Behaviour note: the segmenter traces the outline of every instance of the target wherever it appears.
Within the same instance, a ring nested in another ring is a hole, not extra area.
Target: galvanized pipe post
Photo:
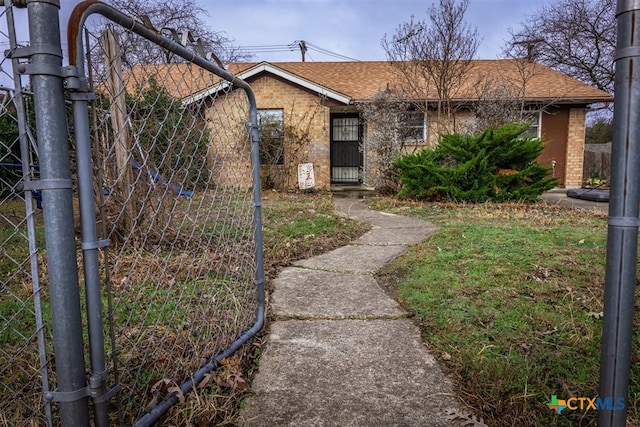
[[[602,334],[599,396],[604,407],[599,410],[598,425],[602,427],[625,426],[626,422],[632,336],[634,300],[636,277],[640,196],[639,192],[640,172],[640,0],[617,0],[617,40],[613,134],[611,172],[611,191],[609,211],[603,327]]]
[[[30,61],[19,70],[30,75],[34,94],[34,104],[41,179],[33,183],[42,191],[44,225],[47,255],[49,296],[51,305],[57,388],[55,392],[47,393],[46,398],[58,403],[60,410],[60,419],[63,426],[88,426],[89,419],[80,300],[73,215],[72,188],[63,85],[63,73],[59,21],[59,1],[49,0],[27,0],[30,45],[28,49]]]
[[[66,79],[65,84],[72,100],[73,112],[74,135],[76,150],[78,196],[82,237],[80,245],[83,253],[83,268],[85,284],[87,319],[90,360],[89,393],[93,400],[94,417],[96,427],[107,427],[109,423],[108,412],[107,375],[108,371],[106,362],[99,259],[99,249],[109,245],[109,240],[99,240],[97,234],[95,200],[94,193],[88,103],[93,97],[89,91],[83,72],[79,74],[77,68],[69,67],[68,71],[70,76]]]

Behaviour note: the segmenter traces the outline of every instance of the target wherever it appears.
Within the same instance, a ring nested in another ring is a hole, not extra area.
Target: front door
[[[362,132],[361,125],[358,113],[338,114],[331,114],[331,182],[337,184],[361,184],[361,176],[360,171],[362,163],[362,154],[360,149]]]

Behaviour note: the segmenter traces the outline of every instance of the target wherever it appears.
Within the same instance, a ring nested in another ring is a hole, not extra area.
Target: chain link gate
[[[77,6],[69,21],[69,67],[36,64],[41,57],[43,62],[61,59],[51,45],[52,34],[45,29],[38,40],[37,20],[49,22],[58,11],[54,1],[27,1],[30,26],[36,38],[27,50],[13,43],[7,56],[12,58],[17,90],[5,89],[0,119],[0,160],[6,167],[1,170],[0,229],[3,257],[0,303],[0,386],[7,397],[0,405],[0,425],[85,425],[90,419],[97,425],[151,425],[200,383],[220,361],[234,352],[261,328],[264,315],[264,283],[256,100],[249,86],[222,68],[183,46],[188,39],[167,38],[100,2],[86,1]],[[126,31],[138,34],[149,50],[157,51],[162,61],[140,63],[119,46],[119,35]],[[61,151],[47,149],[47,137],[37,126],[52,116],[64,119],[56,136],[71,148],[64,161],[47,159]],[[96,34],[83,29],[86,18],[93,14],[101,15],[116,24]],[[55,78],[64,83],[67,100],[56,99],[61,108],[47,106]],[[31,76],[33,99],[21,88],[20,73]],[[12,3],[4,2],[10,40],[13,33]],[[58,241],[64,232],[74,245],[73,250]],[[64,177],[65,160],[73,176]],[[47,219],[55,208],[61,218]],[[40,177],[40,162],[46,165]]]

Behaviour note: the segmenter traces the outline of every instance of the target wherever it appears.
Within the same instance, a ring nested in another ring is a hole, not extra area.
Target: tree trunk
[[[125,215],[120,226],[124,236],[128,235],[133,229],[138,211],[134,194],[134,181],[131,157],[131,140],[127,124],[127,110],[124,86],[122,76],[122,62],[119,43],[113,29],[109,28],[101,35],[101,41],[105,55],[105,64],[107,72],[106,86],[110,101],[110,118],[113,131],[113,150],[115,154],[116,162],[115,178],[112,191],[122,202]]]

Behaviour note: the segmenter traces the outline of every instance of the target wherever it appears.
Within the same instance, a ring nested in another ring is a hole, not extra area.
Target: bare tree
[[[477,88],[478,92],[478,101],[473,105],[472,110],[474,114],[474,119],[468,129],[465,129],[465,133],[473,134],[481,132],[488,127],[497,128],[503,124],[512,123],[517,123],[523,120],[523,108],[520,88],[506,79],[500,79],[488,78],[478,83]]]
[[[152,0],[109,0],[112,6],[153,28],[164,35],[175,38],[182,44],[192,44],[193,49],[202,49],[204,54],[212,52],[225,63],[248,59],[224,32],[212,30],[202,18],[208,15],[208,11],[195,1],[191,0],[171,0],[160,2]],[[122,56],[126,66],[143,63],[164,63],[180,61],[175,58],[169,52],[129,31],[121,34]]]
[[[381,194],[395,194],[401,189],[400,180],[397,171],[392,164],[401,154],[405,154],[409,145],[413,143],[414,149],[418,147],[418,141],[422,140],[423,135],[416,135],[413,125],[416,121],[416,112],[424,118],[422,111],[413,109],[411,103],[389,90],[385,90],[375,94],[369,102],[359,104],[358,108],[363,117],[367,127],[367,165],[366,178],[369,184],[373,185]]]
[[[462,131],[468,133],[480,132],[489,127],[495,128],[508,123],[525,123],[535,121],[533,117],[541,111],[548,111],[558,100],[554,98],[539,99],[534,103],[527,99],[528,91],[531,81],[539,77],[544,66],[527,58],[514,58],[507,61],[501,61],[490,75],[480,75],[475,85],[475,94],[478,100],[473,103],[471,110],[474,114],[472,122]]]
[[[540,7],[536,13],[528,17],[517,31],[511,30],[511,38],[504,49],[505,55],[513,57],[525,57],[538,61],[599,89],[613,93],[614,73],[614,58],[616,46],[616,2],[612,0],[556,0]]]
[[[383,38],[382,45],[388,59],[404,76],[403,90],[410,99],[427,99],[435,97],[437,101],[437,113],[439,126],[448,126],[452,124],[455,131],[455,123],[453,99],[465,76],[471,67],[480,42],[477,29],[469,27],[464,18],[470,0],[441,0],[436,4],[432,5],[427,13],[428,20],[417,20],[412,15],[411,20],[400,25],[393,36]],[[420,107],[426,109],[426,104]]]

